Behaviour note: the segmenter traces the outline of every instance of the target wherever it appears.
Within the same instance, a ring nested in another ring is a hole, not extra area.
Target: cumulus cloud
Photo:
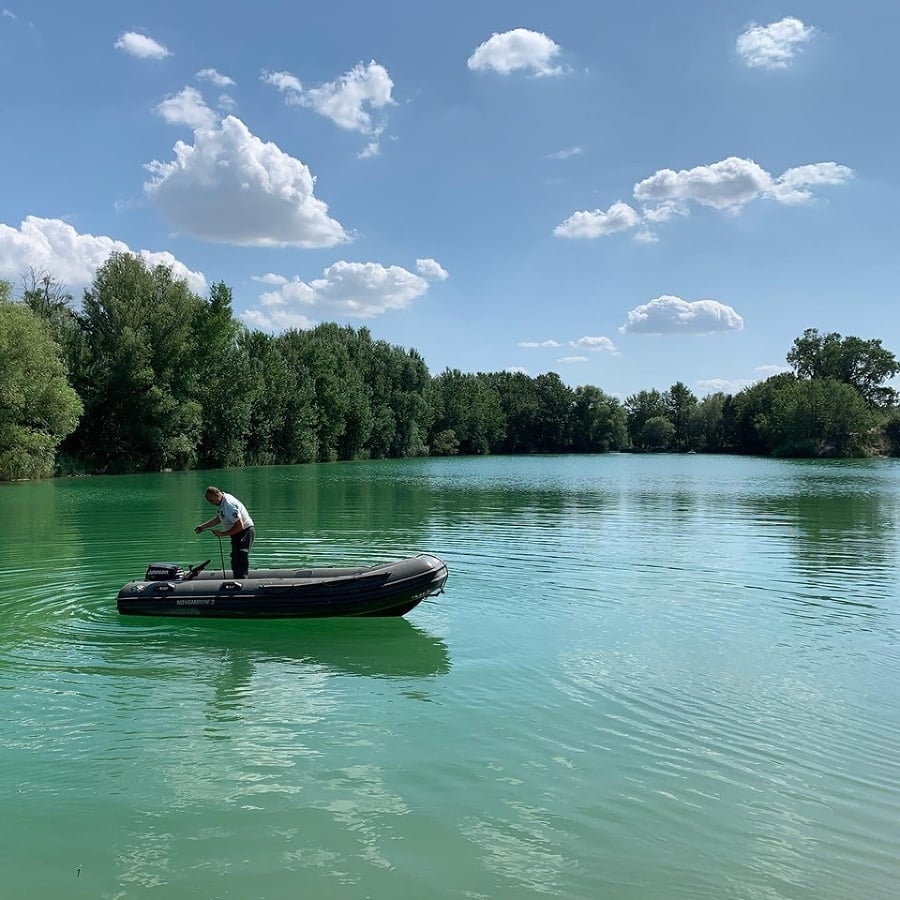
[[[812,186],[842,184],[854,175],[851,169],[833,162],[822,162],[788,169],[780,177],[774,177],[754,161],[736,157],[730,157],[721,161],[684,170],[663,169],[634,185],[634,196],[639,202],[657,205],[645,211],[645,216],[670,217],[690,203],[735,212],[749,202],[761,198],[773,199],[786,204],[808,201],[814,195],[807,189]]]
[[[563,344],[553,339],[549,339],[541,342],[533,341],[527,341],[519,342],[516,346],[523,348],[559,348],[563,346]]]
[[[268,273],[261,276],[251,276],[252,280],[265,284],[274,285],[280,285],[287,284],[289,280],[285,277],[274,273]]]
[[[769,69],[781,69],[786,67],[795,57],[798,50],[812,39],[816,30],[794,17],[786,17],[781,20],[764,26],[754,24],[737,38],[735,46],[738,54],[748,66]]]
[[[387,71],[383,66],[372,60],[366,65],[360,63],[336,80],[311,88],[305,88],[297,77],[287,72],[267,72],[262,75],[262,80],[275,87],[284,94],[287,104],[310,108],[346,130],[356,131],[374,138],[359,155],[365,157],[379,155],[380,146],[377,140],[385,128],[385,122],[375,122],[372,112],[396,104],[392,97],[393,83]]]
[[[122,33],[113,46],[139,59],[153,59],[158,60],[173,55],[166,47],[147,35],[131,31]]]
[[[449,273],[436,261],[430,258],[416,259],[416,265],[418,273],[427,279],[443,281],[449,277]]]
[[[151,265],[163,265],[171,267],[176,277],[185,279],[194,292],[204,293],[208,287],[203,273],[190,270],[167,251],[132,251],[127,244],[111,237],[80,233],[72,226],[62,220],[28,216],[17,229],[0,223],[0,277],[14,280],[30,269],[44,270],[70,287],[81,287],[91,284],[97,270],[113,252],[134,252]]]
[[[417,299],[427,292],[430,283],[424,278],[399,266],[386,266],[371,262],[364,263],[339,261],[325,269],[321,278],[306,282],[296,277],[290,280],[271,273],[255,279],[278,288],[260,295],[260,307],[245,315],[245,320],[261,328],[272,330],[288,327],[309,327],[285,324],[302,320],[309,322],[308,315],[327,317],[370,318],[392,310],[405,310]]]
[[[843,184],[855,176],[851,168],[829,161],[793,167],[776,177],[752,160],[736,157],[729,157],[716,163],[681,170],[661,169],[633,186],[633,195],[641,211],[622,201],[617,201],[605,212],[600,209],[576,212],[553,230],[555,235],[568,238],[594,238],[639,227],[635,239],[649,244],[659,239],[650,226],[666,223],[675,216],[688,216],[692,204],[734,214],[738,214],[746,204],[761,199],[771,200],[784,205],[796,205],[811,201],[815,196],[811,188]]]
[[[536,76],[562,75],[563,69],[559,66],[552,65],[555,58],[559,55],[561,48],[545,34],[521,28],[517,28],[503,33],[495,33],[489,39],[478,46],[467,61],[468,68],[474,71],[492,70],[504,75],[521,70],[529,70]]]
[[[264,72],[261,76],[262,81],[274,87],[287,95],[286,102],[299,104],[299,98],[303,93],[303,88],[302,84],[298,78],[290,73],[286,72]]]
[[[166,98],[155,107],[155,111],[170,124],[184,124],[193,129],[210,129],[215,127],[219,118],[215,112],[206,105],[200,92],[192,87],[185,87],[182,91]]]
[[[593,238],[633,228],[640,223],[641,217],[632,207],[621,201],[617,201],[605,212],[599,209],[591,211],[577,211],[562,223],[554,228],[554,234],[559,237],[572,238]]]
[[[565,364],[583,363],[588,361],[588,358],[584,356],[566,356],[558,359],[557,362]]]
[[[147,195],[173,224],[184,232],[208,241],[248,246],[294,246],[308,248],[330,247],[351,240],[340,223],[329,216],[327,203],[314,196],[315,180],[306,164],[284,152],[274,143],[263,141],[251,133],[240,119],[228,115],[218,127],[196,131],[193,144],[178,141],[174,148],[175,158],[169,162],[152,161],[146,167],[153,177],[143,185]]]
[[[627,322],[618,330],[623,333],[658,334],[691,334],[698,335],[733,331],[743,329],[743,318],[731,307],[711,299],[689,302],[675,296],[663,295],[628,312]]]
[[[615,352],[616,348],[613,342],[608,338],[604,336],[586,336],[570,342],[570,346],[594,352]]]
[[[235,85],[236,83],[233,79],[228,76],[218,72],[215,68],[206,68],[199,71],[194,75],[197,80],[206,81],[217,87],[221,88]]]

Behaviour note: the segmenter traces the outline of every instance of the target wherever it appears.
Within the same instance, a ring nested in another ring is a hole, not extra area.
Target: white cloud
[[[384,130],[385,123],[373,121],[372,112],[395,104],[392,95],[393,83],[387,71],[383,66],[372,60],[366,65],[360,63],[336,80],[313,88],[305,89],[297,77],[288,72],[264,73],[261,79],[284,93],[288,104],[310,108],[346,130],[356,131],[374,138],[358,156],[364,158],[379,155],[380,146],[377,140]]]
[[[17,17],[13,12],[5,8],[0,11],[0,17],[4,17],[16,21]]]
[[[814,28],[793,17],[786,17],[779,21],[763,26],[754,24],[737,38],[735,46],[739,55],[748,66],[770,69],[785,68],[794,58],[798,49],[811,40],[815,32]]]
[[[634,197],[641,202],[660,204],[671,210],[673,204],[682,204],[690,201],[719,209],[736,208],[771,191],[772,187],[772,176],[752,160],[731,157],[711,165],[698,166],[687,170],[662,169],[634,185]]]
[[[323,277],[306,282],[296,277],[292,281],[270,273],[255,279],[277,286],[277,290],[266,292],[260,295],[260,308],[251,311],[245,319],[260,327],[272,330],[285,327],[306,327],[284,325],[291,318],[303,317],[307,322],[306,314],[317,314],[322,317],[370,318],[392,310],[403,310],[428,291],[429,283],[424,278],[399,266],[384,266],[379,263],[363,263],[338,261],[324,270]]]
[[[359,131],[365,134],[374,134],[378,129],[373,124],[370,114],[363,108],[379,109],[394,103],[391,95],[393,83],[386,69],[373,60],[366,67],[361,63],[335,81],[307,91],[304,95],[303,104],[311,106],[318,113],[329,118],[338,125],[346,129]]]
[[[223,92],[218,96],[217,105],[219,109],[226,113],[233,112],[237,107],[237,102],[228,94]]]
[[[541,342],[531,341],[525,341],[517,343],[517,346],[521,348],[549,348],[554,349],[562,347],[563,344],[553,339],[549,339]]]
[[[578,146],[574,146],[548,154],[548,159],[559,160],[565,160],[577,155],[580,155],[584,152],[582,147]]]
[[[445,280],[449,277],[449,273],[436,261],[430,258],[416,259],[416,265],[418,273],[427,279]]]
[[[618,201],[610,206],[606,213],[599,209],[576,212],[554,229],[554,234],[559,237],[572,238],[593,238],[632,228],[639,224],[640,216],[632,207],[622,201]]]
[[[186,233],[209,241],[248,246],[294,246],[308,248],[330,247],[350,240],[341,223],[328,216],[328,205],[314,196],[315,179],[305,164],[285,153],[274,143],[263,141],[251,133],[240,119],[228,115],[217,128],[195,132],[193,145],[178,141],[174,148],[175,158],[170,162],[153,161],[146,166],[153,176],[143,188],[169,220]]]
[[[272,285],[283,285],[288,283],[289,279],[283,276],[272,273],[268,273],[262,276],[251,276],[252,280],[262,283]]]
[[[754,372],[759,373],[760,377],[767,378],[774,375],[781,374],[791,371],[790,367],[783,364],[771,364],[769,365],[762,365],[754,368]]]
[[[807,188],[811,186],[840,184],[854,176],[850,168],[831,162],[823,162],[788,169],[777,179],[752,160],[735,157],[730,157],[718,162],[679,171],[664,168],[634,185],[634,197],[640,202],[657,204],[655,208],[644,209],[644,217],[652,222],[664,221],[676,213],[685,214],[685,204],[692,203],[737,213],[748,202],[762,198],[772,199],[785,204],[803,202],[812,198],[812,194]]]
[[[566,364],[583,363],[588,361],[588,358],[584,356],[567,356],[567,357],[558,358],[557,362]]]
[[[513,374],[520,374],[527,375],[529,374],[527,369],[521,366],[507,366],[503,371]]]
[[[494,33],[491,38],[479,45],[466,62],[470,70],[492,70],[504,75],[520,70],[530,70],[537,76],[557,75],[562,73],[562,67],[551,65],[562,49],[545,34],[521,28],[501,33]]]
[[[570,345],[576,348],[598,352],[606,351],[611,352],[615,352],[616,348],[613,342],[608,338],[604,336],[585,336],[574,341],[570,341]]]
[[[303,91],[302,83],[293,74],[286,72],[264,72],[260,80],[275,87],[283,93],[287,94],[287,103],[298,103],[299,101],[295,95],[302,95]]]
[[[739,330],[743,328],[743,319],[734,309],[715,300],[701,300],[690,302],[675,296],[663,295],[628,312],[627,322],[618,330],[623,333],[660,334],[706,334]]]
[[[641,206],[640,212],[620,199],[605,212],[600,209],[576,212],[553,230],[556,236],[571,238],[594,238],[642,226],[634,236],[638,242],[655,243],[659,238],[649,226],[665,223],[675,216],[689,216],[691,203],[737,215],[747,203],[761,199],[773,200],[784,205],[798,205],[814,199],[813,187],[843,184],[855,176],[849,167],[828,161],[790,168],[776,178],[752,160],[736,157],[729,157],[718,162],[677,171],[667,168],[658,171],[634,185],[632,194]]]
[[[184,124],[193,129],[212,129],[217,125],[218,117],[216,113],[206,105],[200,92],[194,88],[188,86],[178,93],[167,97],[155,107],[155,111],[167,122],[171,124]]]
[[[130,55],[142,59],[161,59],[173,55],[167,48],[149,36],[135,32],[124,32],[114,44],[115,48],[122,50]]]
[[[240,314],[240,318],[250,327],[265,331],[278,332],[291,329],[308,330],[314,327],[317,323],[304,315],[280,309],[269,309],[265,311],[257,309],[250,309]]]
[[[373,158],[379,156],[381,153],[380,141],[376,138],[368,143],[362,150],[357,153],[357,158],[362,159]]]
[[[220,88],[231,86],[235,86],[236,82],[228,76],[218,72],[215,68],[206,68],[199,71],[195,74],[195,79],[206,81]]]
[[[850,168],[831,162],[824,162],[815,164],[796,167],[788,169],[774,182],[772,196],[779,202],[786,204],[804,203],[812,199],[814,195],[807,189],[812,186],[840,184],[852,178],[854,173]]]
[[[644,210],[643,215],[644,222],[659,224],[666,222],[675,215],[689,215],[689,209],[672,202],[663,202],[657,207]]]
[[[70,287],[81,287],[91,284],[97,270],[113,252],[135,252],[151,265],[165,265],[171,267],[176,277],[185,279],[194,292],[204,293],[208,287],[203,273],[190,270],[167,251],[132,251],[127,244],[110,237],[79,233],[74,227],[59,219],[50,219],[28,216],[18,229],[0,223],[0,277],[16,279],[29,269],[44,270]]]
[[[731,379],[714,378],[710,379],[698,380],[695,384],[701,395],[707,395],[716,393],[735,394],[754,383],[754,379]]]

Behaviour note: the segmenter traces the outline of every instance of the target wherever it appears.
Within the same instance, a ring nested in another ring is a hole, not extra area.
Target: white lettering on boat
[[[176,605],[181,606],[211,606],[215,605],[215,598],[176,598]]]

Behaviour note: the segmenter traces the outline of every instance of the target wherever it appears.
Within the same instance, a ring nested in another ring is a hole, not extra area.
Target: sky
[[[202,295],[218,280],[232,287],[235,315],[249,327],[275,333],[331,320],[420,353],[431,371],[556,373],[571,387],[591,384],[619,398],[682,381],[698,395],[739,389],[781,370],[793,342],[806,328],[876,339],[900,357],[900,119],[897,110],[900,3],[890,0],[768,2],[639,0],[629,3],[518,0],[304,4],[227,0],[114,4],[96,1],[0,0],[0,277],[19,285],[30,268],[56,276],[77,299],[112,250],[129,250],[172,267]]]

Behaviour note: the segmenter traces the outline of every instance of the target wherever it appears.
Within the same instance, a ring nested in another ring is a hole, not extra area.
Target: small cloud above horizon
[[[678,334],[705,335],[742,330],[743,318],[731,307],[711,299],[690,302],[671,295],[662,295],[646,304],[640,305],[628,312],[626,323],[618,329],[624,334],[667,335]]]
[[[809,42],[815,34],[815,28],[806,25],[799,19],[790,16],[764,26],[753,24],[736,39],[735,48],[739,56],[747,66],[772,70],[785,68],[792,62],[803,45]]]
[[[551,64],[561,51],[560,46],[543,33],[520,28],[501,33],[496,33],[477,47],[467,61],[468,69],[475,71],[492,71],[502,75],[508,75],[520,71],[528,71],[536,77],[556,76],[564,73],[563,67]]]
[[[122,33],[113,46],[136,58],[159,60],[174,55],[165,46],[145,34],[130,31]]]

